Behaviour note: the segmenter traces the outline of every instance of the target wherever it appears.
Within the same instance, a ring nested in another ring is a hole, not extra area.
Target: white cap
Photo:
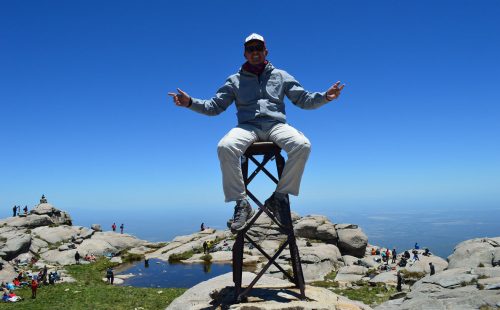
[[[246,36],[245,43],[245,44],[249,42],[249,41],[256,40],[260,41],[264,43],[265,43],[263,36],[260,35],[256,33],[254,33],[250,34],[247,38]]]

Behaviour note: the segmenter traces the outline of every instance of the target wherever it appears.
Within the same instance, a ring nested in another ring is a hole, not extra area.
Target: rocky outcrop
[[[337,244],[338,236],[335,227],[325,216],[314,215],[310,215],[300,218],[294,225],[294,232],[297,237],[319,240],[331,244]]]
[[[460,243],[454,248],[454,252],[448,257],[449,268],[467,267],[472,268],[480,266],[487,267],[496,266],[500,266],[500,237],[495,238],[480,238],[468,240]]]
[[[492,267],[492,259],[496,253],[498,238],[481,238],[464,241],[456,246],[453,254],[448,257],[449,263],[446,270],[440,270],[433,276],[427,275],[415,283],[405,297],[383,303],[375,308],[384,310],[401,309],[444,309],[494,309],[500,306],[500,266]],[[435,260],[434,265],[440,265]]]
[[[2,243],[0,248],[0,252],[3,252],[2,257],[5,260],[10,260],[14,258],[20,254],[28,251],[30,247],[31,241],[31,236],[25,233],[22,229],[21,231],[15,231],[1,236],[6,239]]]
[[[343,255],[351,255],[359,258],[365,256],[366,249],[368,242],[368,238],[361,229],[357,225],[349,224],[337,224],[335,226],[338,236],[338,246],[340,250]]]
[[[47,215],[41,215],[34,214],[23,217],[17,217],[13,218],[7,222],[7,225],[10,226],[19,228],[23,227],[24,228],[36,228],[34,227],[53,225],[54,223],[52,219]]]
[[[252,309],[256,310],[273,309],[295,309],[299,310],[306,309],[338,309],[367,310],[372,308],[360,302],[350,300],[342,296],[337,295],[329,290],[322,288],[307,286],[306,289],[308,299],[303,301],[298,299],[298,289],[291,287],[289,282],[264,275],[249,293],[247,301],[238,304],[234,304],[234,297],[233,289],[234,285],[231,273],[227,273],[204,282],[202,282],[186,291],[183,295],[174,300],[166,309],[171,310],[208,309],[214,308],[215,303],[223,309],[230,308],[235,310]],[[247,286],[256,275],[245,271],[242,278],[243,286]]]
[[[72,220],[69,214],[68,213],[55,208],[50,204],[48,203],[41,203],[35,207],[31,212],[30,210],[30,214],[42,215],[46,215],[51,218],[52,222],[57,225],[72,225]]]

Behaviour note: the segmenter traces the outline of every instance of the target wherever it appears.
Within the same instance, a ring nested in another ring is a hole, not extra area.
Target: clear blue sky
[[[0,1],[0,207],[7,209],[16,204],[33,206],[43,193],[59,208],[70,210],[161,208],[222,208],[233,205],[224,205],[216,147],[218,140],[237,123],[234,105],[218,117],[208,117],[173,105],[166,93],[180,87],[196,98],[210,98],[227,77],[238,70],[243,61],[242,41],[249,33],[258,32],[266,38],[271,63],[293,75],[310,91],[324,91],[338,79],[347,84],[339,100],[312,112],[288,104],[288,122],[307,134],[313,145],[297,204],[304,205],[417,207],[426,205],[457,206],[500,205],[500,1],[494,1],[189,1]],[[260,181],[255,185],[265,196],[271,193],[270,184]]]

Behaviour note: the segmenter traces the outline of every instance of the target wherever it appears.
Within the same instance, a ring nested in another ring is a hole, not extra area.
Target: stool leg
[[[287,209],[288,223],[290,223],[290,227],[288,227],[287,235],[292,263],[292,268],[296,286],[300,291],[300,295],[301,299],[305,299],[305,283],[300,259],[300,255],[298,249],[293,229],[290,207],[289,203],[288,204]],[[285,162],[283,157],[279,152],[275,154],[275,158],[276,162],[278,175],[281,180],[281,175],[285,165]],[[289,201],[289,196],[287,200]]]
[[[235,284],[235,290],[234,294],[235,300],[241,292],[242,278],[243,254],[244,240],[244,233],[238,233],[232,251],[233,260],[232,264],[233,268],[233,281]]]

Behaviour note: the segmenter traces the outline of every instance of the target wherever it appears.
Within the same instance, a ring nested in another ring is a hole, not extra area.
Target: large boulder
[[[337,243],[338,236],[334,226],[325,216],[313,215],[309,215],[298,220],[294,225],[294,232],[296,237],[300,237],[312,239],[320,240],[326,243],[335,244]]]
[[[42,226],[46,226],[54,224],[53,220],[47,215],[30,214],[30,215],[23,217],[17,217],[13,218],[7,222],[7,225],[14,227],[34,228]]]
[[[342,254],[343,255],[351,255],[360,258],[364,257],[366,249],[368,242],[368,238],[361,229],[355,225],[349,224],[335,224],[338,236],[338,247]]]
[[[7,235],[3,235],[4,239],[0,240],[0,252],[3,252],[2,256],[6,260],[10,260],[14,258],[20,254],[28,251],[30,247],[31,240],[31,236],[23,231],[15,232]]]
[[[32,234],[38,238],[46,241],[47,242],[52,244],[61,242],[65,242],[72,239],[73,235],[77,234],[81,231],[82,227],[78,226],[74,226],[60,225],[62,226],[50,227],[46,226],[42,227],[38,227],[32,230]]]
[[[295,309],[299,310],[306,309],[346,309],[359,310],[363,309],[367,310],[372,308],[359,302],[349,300],[326,289],[317,287],[307,286],[306,291],[307,300],[302,301],[297,298],[298,289],[290,287],[290,283],[286,281],[264,275],[258,281],[253,290],[250,291],[248,301],[237,304],[234,304],[233,290],[234,285],[232,277],[232,273],[228,273],[200,283],[186,291],[185,293],[173,301],[166,309],[171,310],[202,309],[212,309],[214,299],[220,303],[222,309],[230,308],[235,310],[252,309],[256,310],[273,309]],[[242,278],[243,286],[247,286],[256,275],[248,272],[244,272]]]
[[[70,216],[67,212],[59,210],[48,203],[40,203],[40,204],[36,206],[33,210],[30,211],[30,214],[45,215],[49,216],[55,224],[60,225],[72,225],[72,221]]]
[[[490,267],[499,260],[500,237],[496,238],[480,238],[468,240],[460,243],[456,246],[453,253],[448,258],[449,265],[448,268],[454,268],[463,267],[474,268],[479,266]]]

